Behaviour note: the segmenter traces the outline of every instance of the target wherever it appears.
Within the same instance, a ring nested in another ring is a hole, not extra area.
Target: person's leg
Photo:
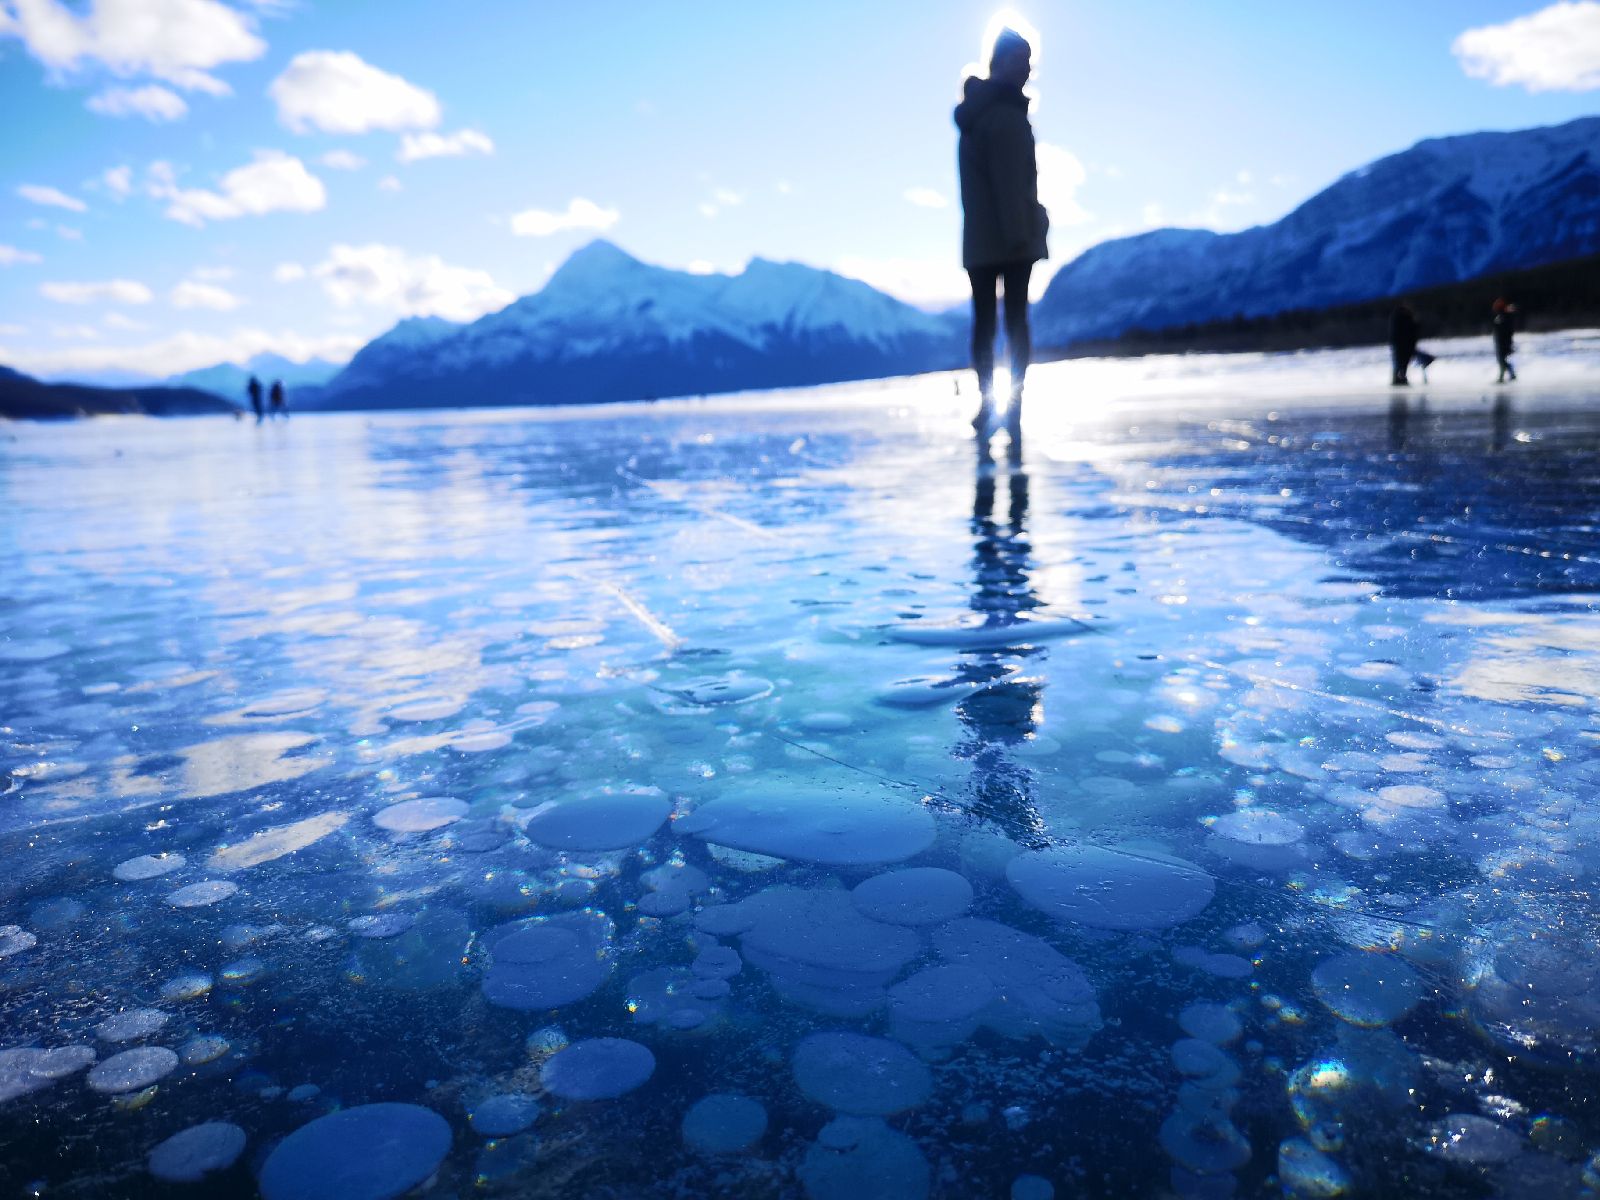
[[[1031,361],[1031,333],[1029,325],[1028,296],[1032,262],[1010,265],[1004,270],[1005,314],[1011,378],[1007,423],[1014,437],[1020,428],[1021,407],[1025,377]]]
[[[996,287],[999,271],[991,266],[968,269],[972,290],[972,331],[971,354],[972,365],[977,377],[980,396],[980,409],[974,425],[987,421],[993,398],[994,344],[997,327],[997,308]]]

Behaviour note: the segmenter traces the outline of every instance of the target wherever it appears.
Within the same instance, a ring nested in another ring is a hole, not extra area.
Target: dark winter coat
[[[973,77],[966,81],[963,101],[955,108],[954,119],[959,131],[958,160],[963,216],[963,264],[967,269],[1047,259],[1048,214],[1038,201],[1035,141],[1027,113],[1028,101],[1021,89],[1005,83]]]
[[[1408,363],[1416,350],[1419,336],[1417,318],[1406,308],[1397,308],[1391,313],[1390,326],[1390,344],[1395,363]]]
[[[1493,338],[1497,357],[1503,359],[1510,357],[1513,352],[1513,338],[1516,314],[1511,311],[1504,311],[1495,314],[1493,320]]]

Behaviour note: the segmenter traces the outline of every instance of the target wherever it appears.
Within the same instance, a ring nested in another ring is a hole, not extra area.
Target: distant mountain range
[[[1060,269],[1034,309],[1035,344],[1061,348],[1078,341],[1241,316],[1253,317],[1403,295],[1413,290],[1582,257],[1600,251],[1600,116],[1552,127],[1431,139],[1344,176],[1278,222],[1232,234],[1168,228],[1098,244]]]
[[[268,388],[276,379],[292,392],[295,388],[324,385],[344,368],[341,364],[315,358],[301,364],[277,354],[261,353],[241,364],[224,363],[183,373],[163,381],[167,386],[199,388],[227,398],[243,398],[249,378],[254,374]]]
[[[41,419],[114,414],[140,414],[156,416],[197,415],[240,412],[237,407],[208,392],[192,388],[154,387],[115,388],[65,383],[46,383],[4,367],[0,367],[0,417],[16,419]]]
[[[808,385],[956,367],[965,357],[958,324],[912,307],[854,279],[806,266],[755,259],[738,275],[694,274],[642,263],[606,240],[597,240],[576,251],[538,292],[465,326],[433,318],[406,320],[362,349],[321,392],[301,397],[301,407],[350,408],[462,405],[569,404]]]

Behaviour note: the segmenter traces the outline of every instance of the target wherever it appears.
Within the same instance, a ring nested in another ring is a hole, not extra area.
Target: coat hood
[[[963,99],[954,109],[954,120],[959,129],[964,132],[970,129],[987,110],[997,104],[1013,105],[1026,111],[1029,103],[1021,88],[991,79],[969,76],[963,84]]]

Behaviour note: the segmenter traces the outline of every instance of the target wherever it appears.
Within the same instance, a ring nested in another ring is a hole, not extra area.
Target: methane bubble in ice
[[[726,1154],[744,1151],[755,1145],[764,1134],[768,1123],[767,1113],[761,1103],[741,1095],[719,1093],[706,1096],[695,1104],[683,1118],[682,1134],[686,1143],[692,1148],[708,1154]]]
[[[151,1174],[163,1182],[184,1183],[200,1181],[207,1173],[230,1168],[243,1152],[247,1139],[244,1129],[229,1122],[210,1121],[188,1128],[160,1143],[149,1152],[148,1167]]]
[[[1036,1175],[1023,1175],[1014,1180],[1010,1192],[1011,1200],[1054,1200],[1055,1190],[1053,1186],[1048,1180]]]
[[[857,908],[865,915],[879,921],[904,925],[940,924],[965,913],[973,900],[973,888],[963,876],[945,869],[928,867],[896,870],[869,878],[853,889],[852,897]]]
[[[358,1106],[320,1117],[294,1131],[280,1142],[261,1167],[258,1183],[264,1200],[394,1200],[430,1178],[451,1148],[451,1132],[445,1120],[430,1109],[405,1103],[381,1103]]]
[[[934,945],[947,963],[966,967],[991,979],[997,995],[981,1013],[982,1024],[1005,1037],[1028,1038],[1037,1032],[1055,1045],[1080,1046],[1100,1025],[1100,1015],[1093,988],[1080,968],[1043,940],[1001,924],[977,918],[958,918],[934,932]]]
[[[966,965],[939,965],[925,968],[894,985],[889,991],[890,1034],[914,1047],[930,1049],[958,1044],[976,1032],[984,1012],[996,996],[995,986],[988,976]]]
[[[96,1058],[96,1051],[88,1045],[68,1045],[39,1052],[29,1069],[34,1076],[53,1081],[71,1075],[93,1063]]]
[[[1251,1159],[1250,1144],[1225,1115],[1218,1112],[1197,1113],[1181,1108],[1166,1119],[1160,1128],[1159,1139],[1162,1148],[1182,1167],[1199,1175],[1214,1175],[1236,1170]]]
[[[907,1135],[891,1128],[882,1119],[842,1116],[823,1127],[816,1142],[807,1151],[798,1172],[808,1200],[857,1200],[868,1196],[876,1200],[922,1200],[929,1194],[930,1167],[916,1143]]]
[[[448,825],[461,819],[468,811],[469,805],[463,801],[443,796],[413,799],[386,807],[373,816],[374,824],[393,833],[412,834],[428,832]]]
[[[575,1042],[552,1056],[541,1068],[541,1081],[548,1091],[567,1100],[593,1100],[619,1097],[642,1086],[654,1073],[656,1062],[651,1050],[639,1043],[619,1038],[596,1038]]]
[[[896,627],[887,631],[891,640],[920,646],[961,649],[994,649],[1035,644],[1045,640],[1082,635],[1091,629],[1084,622],[1068,619],[1021,619],[1005,624],[988,624],[954,627],[934,627],[915,624]]]
[[[825,789],[784,780],[758,790],[743,790],[714,797],[677,823],[677,830],[718,845],[794,860],[834,865],[886,863],[904,860],[928,848],[936,832],[932,815],[918,802],[901,794],[849,785]]]
[[[231,1049],[231,1045],[227,1039],[216,1035],[202,1035],[191,1039],[183,1044],[180,1048],[181,1061],[188,1066],[197,1066],[212,1062],[222,1057]]]
[[[830,1032],[811,1034],[800,1042],[793,1055],[793,1068],[797,1085],[806,1096],[839,1112],[856,1116],[886,1116],[922,1105],[932,1090],[932,1077],[928,1067],[897,1042],[852,1033]]]
[[[191,908],[207,906],[228,898],[237,893],[239,889],[238,885],[229,881],[205,880],[180,888],[169,895],[166,900],[170,905],[180,908]]]
[[[1304,838],[1304,828],[1293,819],[1265,809],[1245,808],[1227,814],[1216,819],[1211,826],[1212,833],[1227,840],[1255,846],[1287,846]]]
[[[417,922],[415,914],[396,912],[388,912],[379,914],[369,914],[354,918],[347,922],[347,926],[352,933],[359,937],[370,939],[385,939],[397,936],[407,931]]]
[[[159,992],[161,999],[170,1002],[180,1002],[196,999],[210,992],[214,982],[211,975],[204,973],[188,973],[174,978],[161,985]]]
[[[524,1093],[500,1093],[486,1098],[472,1107],[468,1114],[470,1124],[476,1133],[490,1138],[511,1136],[522,1132],[531,1126],[538,1116],[539,1108],[537,1099]]]
[[[1279,1149],[1278,1171],[1285,1193],[1296,1200],[1333,1200],[1349,1193],[1354,1185],[1351,1176],[1336,1160],[1317,1148],[1304,1137],[1284,1140]]]
[[[87,1079],[88,1086],[96,1091],[108,1094],[117,1094],[143,1089],[165,1077],[179,1065],[178,1055],[166,1047],[140,1047],[117,1054],[99,1063],[90,1070]]]
[[[1006,867],[1007,878],[1025,901],[1056,919],[1111,930],[1164,929],[1190,919],[1206,908],[1215,893],[1215,882],[1209,874],[1184,860],[1148,851],[1116,851],[1091,845],[1038,851],[1017,856]]]
[[[105,1019],[96,1026],[96,1034],[102,1040],[113,1043],[140,1039],[158,1032],[170,1019],[169,1015],[158,1010],[145,1008],[123,1011]]]
[[[37,936],[17,925],[0,925],[0,959],[8,958],[33,948],[37,943]]]
[[[483,943],[490,960],[482,984],[483,996],[495,1005],[525,1010],[548,1010],[583,999],[596,992],[615,968],[609,949],[613,925],[603,914],[587,911],[530,918],[496,927],[484,936]]]
[[[591,790],[578,795],[545,802],[528,813],[524,831],[531,841],[551,849],[584,852],[612,851],[634,846],[649,838],[666,820],[673,806],[667,796],[657,788],[637,788],[622,790]]]
[[[948,676],[918,676],[893,682],[875,697],[877,703],[889,707],[905,709],[917,709],[954,704],[978,686],[968,681]]]
[[[739,902],[705,909],[696,917],[697,928],[719,936],[740,935],[744,959],[767,972],[774,989],[786,998],[829,1015],[861,1017],[882,1006],[886,997],[884,988],[919,951],[919,937],[908,929],[872,921],[858,913],[847,893],[840,890],[809,890],[777,885]]]
[[[737,672],[726,675],[702,677],[691,680],[672,690],[693,704],[708,706],[737,704],[764,698],[775,690],[771,681]]]
[[[1591,937],[1538,930],[1538,937],[1520,921],[1495,931],[1495,941],[1469,965],[1470,1011],[1477,1025],[1490,1037],[1520,1057],[1530,1057],[1547,1065],[1570,1066],[1573,1060],[1588,1057],[1600,1046],[1600,956]]]
[[[1521,1150],[1522,1140],[1519,1135],[1499,1123],[1477,1115],[1453,1113],[1434,1123],[1428,1129],[1426,1146],[1429,1151],[1446,1161],[1476,1165],[1504,1163],[1515,1157]]]
[[[1179,1026],[1191,1037],[1217,1045],[1226,1045],[1238,1039],[1242,1033],[1242,1023],[1232,1010],[1222,1005],[1205,1002],[1196,1002],[1186,1007],[1179,1015]]]
[[[1312,972],[1312,984],[1316,995],[1333,1013],[1354,1025],[1366,1027],[1381,1027],[1400,1019],[1410,1012],[1422,998],[1423,987],[1421,979],[1411,967],[1395,956],[1351,951],[1323,961]]]
[[[113,870],[113,877],[120,881],[131,882],[153,878],[179,869],[186,865],[187,860],[182,853],[168,852],[159,854],[143,855],[128,859],[118,864]]]

